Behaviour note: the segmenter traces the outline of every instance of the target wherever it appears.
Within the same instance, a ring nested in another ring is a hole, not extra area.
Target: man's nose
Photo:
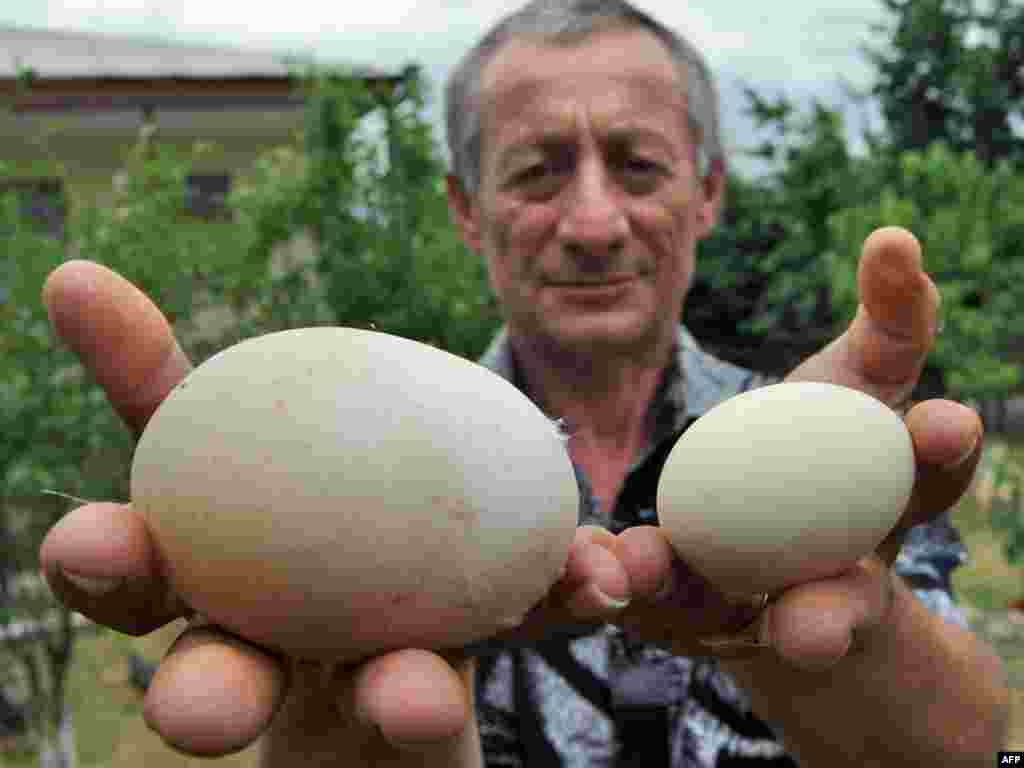
[[[604,257],[617,255],[624,247],[629,233],[628,219],[618,192],[605,168],[600,163],[587,163],[580,166],[571,186],[559,224],[558,234],[564,248],[572,257],[600,260]]]

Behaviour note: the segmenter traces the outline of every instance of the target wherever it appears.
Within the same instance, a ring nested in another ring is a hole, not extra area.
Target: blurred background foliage
[[[469,356],[480,354],[499,322],[481,261],[464,247],[449,222],[440,152],[423,117],[425,85],[412,67],[399,87],[383,96],[345,73],[304,73],[299,80],[308,92],[307,129],[294,143],[268,152],[232,190],[225,211],[230,223],[205,221],[183,214],[185,181],[203,145],[185,156],[143,134],[129,152],[113,205],[85,205],[70,211],[64,240],[55,239],[22,214],[17,194],[4,195],[0,217],[0,413],[6,439],[0,448],[0,485],[7,527],[18,535],[5,541],[0,563],[7,574],[36,572],[40,540],[77,498],[126,500],[133,440],[75,358],[54,339],[40,295],[47,274],[76,253],[114,269],[142,288],[165,312],[195,363],[240,339],[289,327],[324,324],[372,328],[421,340]],[[52,738],[62,715],[58,685],[40,687],[37,729]],[[40,617],[55,604],[6,599],[4,619]],[[360,121],[373,112],[383,115],[388,134],[385,149],[356,131]],[[44,670],[55,682],[65,673],[67,657],[55,665],[44,658],[25,660],[34,676]],[[51,641],[55,649],[67,639],[58,633]]]
[[[384,92],[343,72],[303,71],[295,79],[308,94],[305,130],[295,141],[266,153],[232,190],[226,206],[229,226],[183,214],[184,182],[204,145],[183,156],[143,132],[125,156],[125,173],[112,205],[70,206],[63,240],[36,229],[13,193],[0,197],[0,417],[5,439],[0,447],[0,500],[16,539],[4,540],[0,561],[9,572],[35,572],[41,536],[70,508],[67,498],[42,495],[47,489],[86,499],[126,499],[132,440],[76,360],[55,341],[39,296],[47,273],[74,255],[107,264],[141,287],[166,312],[194,362],[245,337],[289,327],[326,324],[372,328],[421,340],[470,358],[480,355],[501,321],[481,259],[464,246],[450,220],[445,193],[444,162],[424,111],[428,86],[418,68],[408,67],[399,86]],[[697,275],[682,319],[711,350],[734,362],[781,375],[843,330],[856,309],[856,268],[863,240],[872,229],[897,223],[910,229],[922,242],[925,266],[942,290],[943,329],[917,395],[1005,401],[1021,384],[1024,290],[1024,142],[1018,129],[1024,113],[1024,8],[1006,0],[884,0],[891,22],[878,31],[885,44],[865,51],[876,70],[875,84],[862,98],[875,100],[886,120],[883,129],[865,134],[856,152],[838,110],[820,102],[801,106],[786,96],[748,92],[748,107],[761,129],[762,142],[750,149],[768,170],[751,178],[731,173],[722,223],[700,247]],[[1015,558],[1023,550],[1024,526],[1017,508],[997,521]],[[37,707],[40,729],[61,719],[60,687],[54,686]],[[368,140],[357,129],[370,114],[384,120],[385,141]],[[48,648],[59,680],[71,652],[60,635]],[[8,600],[0,622],[47,608]]]
[[[922,242],[925,266],[942,290],[944,330],[916,395],[922,397],[944,395],[981,401],[1001,399],[1020,386],[1024,321],[1016,311],[1022,297],[1020,242],[1024,111],[1024,6],[1007,0],[881,0],[889,21],[877,27],[863,51],[874,71],[873,83],[863,92],[848,95],[866,108],[877,107],[885,120],[880,128],[864,130],[857,152],[839,111],[821,103],[800,106],[787,96],[747,92],[749,108],[761,130],[761,142],[747,150],[766,163],[767,173],[751,178],[731,178],[724,223],[702,247],[698,266],[700,273],[684,317],[696,333],[724,356],[780,375],[843,329],[856,309],[855,271],[864,237],[875,227],[898,224],[909,228]]]

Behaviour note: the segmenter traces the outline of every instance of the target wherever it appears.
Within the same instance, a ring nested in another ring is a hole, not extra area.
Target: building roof
[[[250,79],[286,79],[290,72],[284,55],[266,51],[188,44],[70,31],[0,25],[0,80],[15,78],[19,72],[29,68],[42,79],[175,79],[198,80]],[[348,65],[355,75],[371,78],[386,78],[392,75],[374,67]]]

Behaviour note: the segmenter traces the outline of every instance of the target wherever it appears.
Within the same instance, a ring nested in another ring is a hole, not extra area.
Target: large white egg
[[[740,594],[773,592],[798,583],[837,574],[874,550],[898,521],[908,503],[914,482],[915,464],[912,440],[902,420],[881,402],[854,389],[824,383],[783,383],[746,392],[720,403],[691,425],[672,449],[660,476],[657,499],[659,521],[678,555],[722,591]]]
[[[147,519],[173,585],[196,611],[247,639],[301,657],[341,661],[400,647],[446,648],[482,639],[516,623],[552,587],[566,561],[578,519],[578,490],[570,459],[557,427],[518,389],[488,369],[427,345],[387,334],[356,329],[319,327],[279,332],[241,342],[199,365],[168,397],[151,419],[136,449],[131,476],[131,500]]]

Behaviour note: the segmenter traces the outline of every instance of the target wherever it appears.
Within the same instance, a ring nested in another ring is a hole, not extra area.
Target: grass
[[[989,527],[983,513],[971,499],[960,502],[953,517],[968,552],[968,562],[954,572],[953,581],[955,592],[959,600],[976,609],[987,611],[1005,610],[1009,602],[1024,595],[1024,581],[1020,567],[1011,565],[1006,560],[1003,540],[998,532]]]
[[[1024,572],[1019,565],[1012,565],[1007,562],[1002,534],[992,528],[988,511],[980,505],[972,488],[952,511],[953,521],[960,533],[968,552],[968,562],[954,572],[953,581],[954,589],[959,600],[972,608],[987,611],[1000,611],[1006,609],[1010,601],[1024,597]],[[1024,467],[1024,442],[1003,443],[1000,447],[1005,447],[1010,457]],[[979,480],[984,476],[984,465],[979,474]]]
[[[1007,562],[1002,535],[991,527],[989,514],[977,501],[974,493],[968,493],[953,511],[952,516],[968,551],[968,562],[954,572],[953,585],[958,600],[969,613],[987,613],[998,616],[1003,615],[1010,603],[1024,597],[1024,568]],[[993,643],[1003,658],[1013,686],[1011,704],[1011,720],[1006,748],[1019,750],[1024,749],[1024,685],[1019,681],[1024,681],[1024,641],[1017,639]],[[1019,465],[1024,466],[1024,442],[1017,440],[1004,445],[1010,457]],[[998,442],[990,439],[993,448]]]
[[[256,768],[256,748],[225,758],[211,760],[186,757],[168,747],[145,725],[142,715],[142,694],[131,687],[128,681],[127,655],[133,651],[151,660],[159,660],[183,627],[183,622],[176,622],[143,638],[133,638],[104,628],[94,632],[84,632],[76,642],[74,661],[69,673],[68,704],[73,713],[75,738],[80,768],[203,768],[213,765],[229,768]],[[0,755],[0,764],[10,768],[35,768],[37,761],[33,755]]]
[[[256,768],[256,750],[252,748],[236,755],[214,760],[185,757],[169,748],[145,726],[142,716],[142,695],[128,685],[127,654],[134,652],[152,660],[159,659],[182,628],[182,622],[178,622],[143,638],[132,638],[106,629],[82,634],[76,644],[74,663],[70,672],[68,695],[74,718],[79,768],[200,768],[213,765],[229,768]],[[1002,612],[1009,602],[1024,595],[1024,570],[1006,563],[1002,539],[990,526],[987,514],[969,492],[953,511],[953,518],[969,551],[969,562],[954,573],[954,588],[959,600],[968,611]],[[1014,690],[1013,719],[1007,748],[1024,750],[1024,689]],[[1015,680],[1024,680],[1024,642],[1016,648],[999,647]],[[2,756],[3,765],[12,768],[35,768],[35,757],[23,756]],[[1024,442],[1008,447],[1012,454],[1024,465],[1024,446]]]

